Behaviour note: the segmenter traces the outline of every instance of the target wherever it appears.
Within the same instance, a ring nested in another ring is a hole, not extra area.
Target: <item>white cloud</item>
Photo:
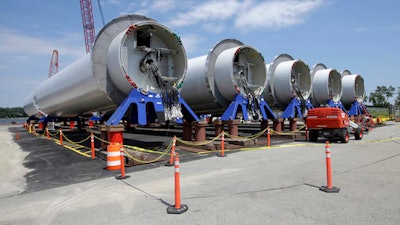
[[[175,10],[181,2],[178,0],[152,0],[154,1],[143,0],[138,4],[137,2],[133,2],[129,4],[130,5],[124,7],[123,12],[119,14],[125,15],[134,13],[135,14],[147,15],[152,14],[156,14],[156,15],[170,12],[171,10]]]
[[[106,3],[104,3],[100,0],[100,3],[103,4],[110,4],[115,5],[119,5],[122,3],[118,0],[108,0],[104,2]]]
[[[281,1],[277,0],[271,1],[266,1],[259,4],[253,5],[249,8],[247,10],[243,10],[238,16],[235,21],[235,27],[258,29],[256,28],[265,27],[278,28],[285,27],[297,24],[303,22],[305,17],[311,12],[318,8],[322,5],[322,0],[308,0],[304,1],[300,0],[285,0]]]
[[[67,34],[60,38],[50,39],[52,38],[43,38],[31,36],[25,34],[19,31],[10,29],[0,29],[0,54],[10,54],[17,55],[15,54],[32,55],[41,55],[45,54],[50,55],[53,49],[57,49],[65,55],[77,57],[84,55],[84,44],[82,41],[82,35],[72,34]],[[78,46],[79,43],[82,43],[82,46]]]
[[[226,27],[233,25],[238,28],[253,29],[257,29],[261,27],[274,28],[279,28],[293,25],[304,22],[306,16],[313,11],[322,6],[323,0],[280,0],[260,1],[250,0],[240,1],[236,0],[220,1],[210,0],[198,4],[194,4],[189,7],[184,9],[185,12],[178,12],[176,16],[167,23],[170,25],[180,27],[189,26],[199,24],[203,27],[208,29],[214,26],[220,27],[222,25]],[[216,29],[220,32],[220,28]]]
[[[177,1],[175,0],[156,0],[151,2],[150,7],[155,10],[162,13],[167,12],[171,10],[176,8],[177,4]]]
[[[202,50],[200,46],[203,41],[204,43],[205,39],[200,37],[196,35],[185,35],[187,36],[182,36],[181,38],[187,54],[191,54],[200,50]]]
[[[368,28],[364,27],[361,27],[354,29],[358,32],[364,32],[368,31]]]
[[[191,25],[202,22],[211,22],[215,21],[226,20],[232,17],[237,13],[238,13],[241,7],[241,2],[234,0],[229,0],[227,1],[207,1],[197,5],[192,5],[188,12],[182,13],[178,13],[177,17],[173,19],[168,23],[174,26],[186,26]]]

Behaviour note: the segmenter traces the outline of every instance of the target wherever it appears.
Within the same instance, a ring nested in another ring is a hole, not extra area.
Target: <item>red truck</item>
[[[355,123],[350,120],[347,114],[338,108],[324,107],[326,108],[316,108],[309,110],[306,119],[306,125],[308,129],[309,133],[309,140],[315,143],[318,139],[318,137],[324,137],[331,140],[338,140],[342,143],[348,143],[350,134],[354,134],[356,140],[362,139],[363,135],[362,128]]]

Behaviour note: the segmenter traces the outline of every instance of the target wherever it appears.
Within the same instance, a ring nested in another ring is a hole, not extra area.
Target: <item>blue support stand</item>
[[[131,105],[133,105],[134,111],[132,114],[132,118],[134,122],[140,125],[146,125],[150,119],[156,119],[152,117],[157,117],[160,123],[165,122],[164,117],[164,106],[162,96],[163,95],[151,92],[144,93],[137,89],[133,89],[116,110],[106,123],[106,125],[118,125],[120,121],[128,110]],[[182,112],[184,116],[190,121],[200,121],[198,117],[182,98],[179,94],[179,102],[182,107]],[[179,118],[177,122],[183,121]]]
[[[276,119],[276,116],[264,99],[262,96],[259,103],[260,107],[260,110],[262,115],[262,119],[265,120],[272,119],[270,120]]]
[[[243,120],[247,121],[249,120],[248,113],[248,109],[247,109],[249,102],[246,98],[239,94],[237,94],[234,99],[227,108],[224,112],[220,119],[223,121],[234,120],[240,108],[241,112],[242,110],[243,116]],[[263,118],[261,119],[266,120],[271,119],[275,119],[276,117],[272,110],[271,109],[262,97],[259,101],[257,99],[254,101],[258,101],[261,113]],[[255,110],[257,110],[255,104],[252,104],[251,107]]]
[[[200,122],[200,119],[194,112],[183,98],[179,94],[179,103],[181,104],[183,117],[188,119],[188,121],[193,122],[193,121]],[[183,123],[182,118],[180,118],[180,121],[176,121],[179,123]]]
[[[311,103],[310,99],[307,99],[307,101],[305,101],[305,103],[307,110],[309,110],[315,108],[313,104]]]
[[[247,110],[248,100],[241,95],[239,94],[237,94],[234,99],[230,104],[221,117],[222,122],[223,121],[233,120],[237,117],[236,116],[240,106],[241,109],[243,114],[243,119],[247,121],[248,119],[248,115]]]
[[[103,116],[98,116],[92,115],[89,120],[92,121],[101,121],[102,117]]]
[[[348,113],[350,117],[351,116],[357,116],[362,114],[366,114],[369,113],[365,111],[364,108],[366,109],[366,108],[363,104],[358,102],[359,101],[355,101],[351,106],[351,107]]]
[[[347,113],[347,111],[343,105],[340,101],[338,102],[334,102],[331,98],[328,102],[329,107],[336,108],[340,108],[343,112]]]
[[[282,113],[282,118],[288,119],[289,118],[294,118],[296,117],[296,113],[298,118],[302,118],[301,103],[301,102],[299,99],[295,98],[294,97],[284,111],[283,115]]]

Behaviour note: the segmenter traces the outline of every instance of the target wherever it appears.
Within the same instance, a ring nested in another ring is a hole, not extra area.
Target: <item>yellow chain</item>
[[[150,163],[158,161],[163,157],[168,154],[168,153],[170,150],[171,149],[167,149],[164,153],[163,151],[162,154],[158,157],[154,159],[149,161],[145,161],[138,159],[134,157],[128,152],[125,149],[124,151],[129,158],[137,162],[142,163]]]
[[[222,133],[220,134],[211,140],[210,141],[200,142],[196,142],[186,141],[179,138],[176,138],[176,142],[177,141],[181,143],[192,146],[197,146],[206,145],[213,142],[222,136]]]
[[[269,130],[271,131],[271,134],[288,135],[291,135],[292,133],[296,133],[300,131],[301,130],[306,127],[304,124],[303,126],[295,130],[287,132],[279,132],[272,130],[274,129]]]
[[[108,141],[100,138],[95,135],[94,134],[94,138],[104,143],[108,144],[112,143]]]
[[[227,137],[234,138],[250,139],[255,139],[259,137],[266,132],[268,128],[267,128],[263,130],[258,133],[248,136],[238,136],[232,135],[228,133],[229,134],[226,134]]]
[[[67,137],[66,136],[63,132],[62,136],[68,141],[72,143],[79,144],[80,144],[86,141],[90,138],[90,135],[86,138],[80,141],[76,142],[75,142],[71,140]]]
[[[52,133],[48,130],[49,135],[51,136],[55,136],[59,134],[60,132],[58,129],[56,133]]]

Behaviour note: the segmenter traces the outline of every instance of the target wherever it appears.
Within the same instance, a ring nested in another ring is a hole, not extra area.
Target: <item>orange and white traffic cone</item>
[[[188,210],[188,206],[180,203],[180,170],[179,155],[177,152],[175,155],[174,162],[175,174],[174,172],[175,182],[175,205],[173,206],[169,206],[167,209],[167,213],[170,214],[180,214],[185,212]]]
[[[331,151],[329,143],[329,141],[326,141],[326,160],[327,178],[327,186],[324,186],[320,187],[320,190],[328,193],[338,193],[340,190],[340,188],[334,187],[332,185],[332,180],[331,163],[330,159],[331,157]]]

